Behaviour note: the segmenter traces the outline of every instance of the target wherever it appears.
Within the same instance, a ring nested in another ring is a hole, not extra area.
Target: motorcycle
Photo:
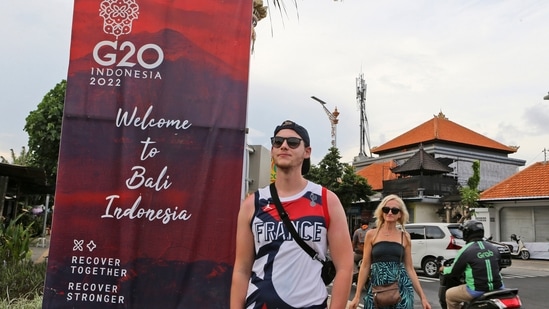
[[[506,288],[504,289],[487,292],[467,303],[463,303],[461,309],[499,309],[503,308],[512,309],[518,309],[523,307],[518,293],[518,288]],[[442,309],[447,309],[446,298],[446,290],[450,288],[464,283],[462,278],[453,277],[439,273],[440,286],[438,295],[440,304]],[[448,267],[452,265],[454,259],[450,259],[446,260],[442,257],[438,257],[437,260],[438,269],[442,266]]]
[[[511,256],[515,257],[519,257],[523,259],[523,260],[527,260],[531,257],[529,251],[524,244],[521,238],[515,234],[511,234],[510,238],[517,243],[517,247],[516,250],[515,250],[513,245],[508,245],[509,248],[511,252]]]

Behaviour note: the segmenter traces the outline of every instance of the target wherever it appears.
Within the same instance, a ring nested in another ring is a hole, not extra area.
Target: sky
[[[248,144],[270,147],[269,140],[275,127],[288,118],[306,127],[311,138],[312,163],[317,164],[327,153],[331,145],[331,123],[323,108],[311,95],[325,101],[328,111],[339,110],[336,143],[344,162],[351,163],[360,151],[360,113],[356,97],[356,79],[362,74],[367,85],[365,100],[368,136],[365,142],[368,155],[368,139],[372,147],[379,146],[427,121],[442,112],[449,120],[506,145],[521,147],[510,157],[527,161],[525,166],[544,160],[549,149],[549,100],[542,100],[549,92],[549,2],[542,0],[484,1],[325,0],[285,0],[285,14],[274,7],[271,0],[263,0],[270,7],[269,16],[260,21],[256,29],[257,37],[250,61],[248,108],[247,112]],[[67,76],[70,42],[73,2],[68,0],[20,0],[0,2],[2,50],[0,60],[0,89],[2,96],[0,119],[0,154],[8,159],[10,148],[17,153],[27,144],[28,136],[24,130],[25,118],[36,108],[46,93]]]

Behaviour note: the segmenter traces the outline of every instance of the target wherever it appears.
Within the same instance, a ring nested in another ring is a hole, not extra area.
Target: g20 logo
[[[118,67],[133,67],[137,64],[131,61],[135,54],[137,63],[144,69],[153,69],[158,67],[164,60],[164,54],[162,49],[158,45],[150,43],[151,44],[146,44],[138,48],[130,41],[125,41],[118,46],[118,41],[101,41],[93,48],[93,57],[96,63],[102,66],[110,66],[114,65]],[[150,63],[142,56],[148,51],[156,53],[156,60]],[[117,56],[122,51],[122,56],[119,60]],[[106,51],[104,54],[99,51]]]

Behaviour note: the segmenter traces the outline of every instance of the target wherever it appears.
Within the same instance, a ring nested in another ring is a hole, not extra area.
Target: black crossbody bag
[[[323,264],[321,277],[325,285],[329,285],[334,279],[336,274],[336,270],[332,260],[327,257],[324,261],[320,259],[317,252],[303,241],[303,240],[299,235],[292,224],[287,213],[284,209],[280,201],[275,185],[275,183],[271,183],[270,188],[271,196],[279,214],[285,225],[295,240],[307,254],[311,256],[311,258],[318,261]]]

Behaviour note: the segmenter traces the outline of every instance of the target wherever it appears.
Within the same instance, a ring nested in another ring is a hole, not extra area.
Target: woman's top
[[[390,241],[381,241],[374,244],[372,248],[372,263],[381,262],[400,262],[402,257],[404,253],[404,247],[399,243],[394,242]]]

